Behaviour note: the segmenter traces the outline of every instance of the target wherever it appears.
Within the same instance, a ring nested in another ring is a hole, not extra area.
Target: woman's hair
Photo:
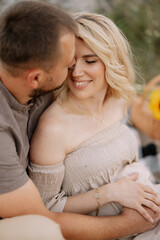
[[[132,56],[129,44],[125,37],[114,23],[108,18],[102,15],[90,13],[78,13],[74,15],[74,18],[78,24],[78,30],[77,37],[83,40],[87,47],[93,51],[105,65],[105,75],[111,94],[117,98],[121,97],[125,99],[127,103],[129,103],[135,91],[133,84],[135,80],[135,75],[134,68],[132,62]],[[67,85],[66,82],[58,94],[58,101],[64,104],[67,97]]]
[[[48,70],[52,67],[55,62],[55,65],[60,54],[60,38],[63,34],[67,33],[71,33],[75,34],[77,30],[76,24],[73,18],[65,12],[55,7],[53,4],[35,1],[21,1],[10,6],[1,14],[0,19],[0,59],[5,68],[13,75],[17,75],[26,70],[36,67],[40,67],[43,69]]]

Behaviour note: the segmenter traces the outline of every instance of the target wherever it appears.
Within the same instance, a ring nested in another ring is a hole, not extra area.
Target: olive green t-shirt
[[[0,194],[9,192],[14,190],[22,186],[27,182],[29,178],[26,172],[28,162],[29,144],[29,140],[33,133],[36,126],[38,120],[40,116],[46,107],[51,103],[52,99],[52,93],[47,94],[38,98],[33,102],[32,102],[27,105],[21,105],[8,90],[0,80]]]

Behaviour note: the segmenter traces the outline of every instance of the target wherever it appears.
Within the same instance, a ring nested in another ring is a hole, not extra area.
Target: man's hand
[[[145,210],[152,216],[153,220],[153,222],[150,222],[146,220],[143,216],[136,211],[132,209],[127,208],[123,208],[122,216],[125,217],[126,224],[126,228],[134,230],[131,232],[133,233],[129,232],[129,235],[133,234],[140,233],[151,230],[152,229],[155,227],[160,219],[160,214],[154,212],[150,209],[145,207]]]

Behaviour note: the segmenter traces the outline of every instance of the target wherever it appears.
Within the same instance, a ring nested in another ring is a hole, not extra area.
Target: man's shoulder
[[[1,104],[7,104],[8,100],[7,102],[7,98],[4,93],[1,89],[0,87],[0,98]],[[1,111],[1,107],[0,109]]]
[[[1,104],[0,111],[0,127],[1,129],[3,125],[7,123],[5,122],[8,122],[9,118],[9,112],[11,109],[10,107],[7,99],[3,92],[0,91],[0,106]]]

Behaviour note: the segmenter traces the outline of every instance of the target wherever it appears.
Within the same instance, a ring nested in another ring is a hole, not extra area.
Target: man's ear
[[[39,88],[39,87],[41,80],[43,73],[42,75],[42,70],[40,69],[34,69],[30,71],[27,75],[27,80],[28,84],[32,89],[36,89]]]

